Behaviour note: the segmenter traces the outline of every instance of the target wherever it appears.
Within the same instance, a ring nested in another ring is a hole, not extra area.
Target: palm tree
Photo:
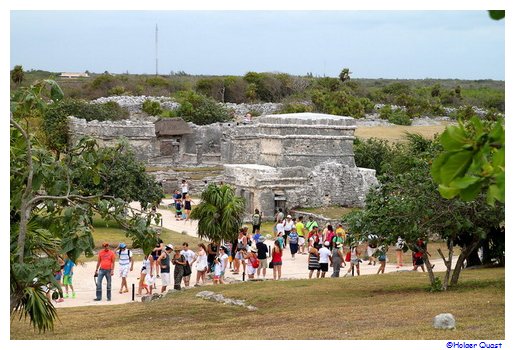
[[[19,86],[24,79],[24,73],[23,69],[21,65],[16,65],[12,71],[11,72],[11,77],[12,81],[17,85],[15,86]]]
[[[206,238],[215,242],[219,243],[223,241],[233,241],[242,223],[242,218],[245,211],[245,201],[243,197],[235,196],[233,188],[226,184],[219,186],[215,184],[211,184],[202,192],[201,199],[201,203],[193,209],[190,216],[192,219],[199,220],[198,227],[198,236],[201,238]]]
[[[343,68],[339,75],[339,79],[343,82],[350,80],[350,74],[352,74],[353,73],[349,71],[349,68]]]

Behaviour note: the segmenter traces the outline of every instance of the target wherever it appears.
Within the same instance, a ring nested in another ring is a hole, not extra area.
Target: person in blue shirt
[[[293,260],[295,260],[295,255],[298,251],[298,246],[299,248],[298,241],[299,237],[295,226],[293,226],[290,233],[289,233],[288,237],[291,255]]]
[[[72,298],[76,298],[76,294],[72,283],[73,269],[75,265],[75,263],[70,259],[69,258],[67,254],[66,253],[63,271],[63,284],[65,288],[65,291],[64,298],[68,298],[69,296],[69,288],[71,289],[72,293]]]

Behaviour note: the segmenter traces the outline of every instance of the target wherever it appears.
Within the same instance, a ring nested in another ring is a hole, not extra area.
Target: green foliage
[[[411,120],[405,111],[400,108],[394,109],[390,105],[386,105],[380,109],[379,114],[380,118],[382,119],[386,119],[391,123],[399,125],[411,125]]]
[[[119,85],[108,90],[108,96],[119,96],[124,95],[127,93],[124,87]]]
[[[216,184],[211,184],[202,192],[201,199],[201,203],[192,210],[190,217],[195,220],[199,220],[198,225],[198,236],[203,239],[208,239],[217,242],[223,242],[221,241],[231,242],[237,237],[238,229],[241,227],[243,215],[245,211],[245,200],[241,197],[235,196],[233,188],[228,185],[217,186]]]
[[[143,102],[142,106],[142,110],[146,113],[152,116],[156,116],[161,114],[163,111],[160,102],[148,99]]]
[[[115,148],[99,148],[95,140],[85,138],[57,158],[34,137],[30,130],[21,126],[20,122],[30,116],[43,114],[47,105],[43,95],[50,85],[50,94],[56,107],[59,97],[59,86],[53,82],[19,90],[13,97],[11,105],[12,111],[10,134],[10,252],[11,272],[10,279],[11,301],[11,315],[19,314],[30,319],[31,324],[40,331],[50,330],[57,315],[52,305],[41,290],[42,286],[61,289],[52,272],[58,269],[57,255],[66,253],[74,262],[81,254],[92,255],[93,241],[91,233],[91,219],[94,212],[99,213],[101,217],[116,221],[124,228],[136,246],[148,251],[155,245],[156,232],[149,227],[152,221],[159,222],[159,215],[144,210],[139,211],[129,207],[130,201],[139,200],[143,208],[155,203],[163,196],[159,184],[145,173],[144,167],[121,145]]]
[[[441,278],[438,276],[436,276],[434,280],[431,284],[429,291],[432,292],[439,292],[443,291],[443,287]]]
[[[500,20],[505,18],[505,11],[503,10],[490,10],[488,11],[491,18],[495,20]]]
[[[92,88],[100,88],[108,90],[109,89],[113,87],[116,82],[116,78],[113,76],[107,73],[108,74],[103,74],[96,77],[95,77],[91,83]]]
[[[16,85],[20,85],[24,79],[24,74],[23,67],[20,65],[16,65],[10,73],[11,79]]]
[[[432,167],[432,176],[439,185],[439,192],[446,198],[453,198],[458,195],[464,200],[468,201],[473,200],[483,191],[487,188],[487,200],[490,205],[494,205],[495,201],[504,203],[505,181],[505,133],[503,121],[494,122],[482,121],[474,116],[467,124],[460,122],[458,126],[448,126],[439,139],[445,151],[434,160]]]
[[[339,75],[339,77],[340,81],[345,82],[349,80],[350,80],[350,74],[352,74],[353,73],[349,71],[349,68],[343,68]]]
[[[145,79],[145,84],[152,87],[166,87],[170,84],[168,82],[165,78],[158,76],[153,76],[155,77],[150,77]]]
[[[394,155],[393,150],[387,141],[385,140],[374,138],[363,140],[356,138],[354,141],[354,157],[356,166],[371,169],[375,169],[377,175],[382,175],[383,164],[388,163]]]
[[[181,106],[177,110],[177,115],[181,117],[185,120],[200,125],[205,125],[229,120],[230,118],[229,112],[222,106],[212,99],[191,91],[178,94],[177,99]]]
[[[459,108],[453,113],[451,115],[452,118],[463,121],[467,121],[471,119],[472,117],[476,116],[476,113],[472,107],[472,106],[467,105],[469,106],[464,106]]]
[[[336,115],[349,116],[356,118],[362,118],[365,114],[365,105],[369,106],[367,101],[353,96],[348,92],[344,90],[333,91],[327,90],[314,90],[311,98],[316,110],[324,113]]]
[[[312,112],[313,110],[313,106],[302,103],[297,103],[294,102],[290,103],[284,104],[278,113],[297,113]]]

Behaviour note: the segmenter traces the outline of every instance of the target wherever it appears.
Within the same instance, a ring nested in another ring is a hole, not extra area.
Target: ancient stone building
[[[236,193],[246,198],[248,214],[258,207],[267,218],[272,217],[276,208],[290,209],[296,207],[318,207],[327,205],[362,206],[370,186],[377,183],[375,176],[375,170],[356,167],[354,160],[353,143],[356,124],[354,118],[314,113],[271,115],[262,117],[254,124],[225,130],[222,140],[221,150],[225,181],[236,187]]]

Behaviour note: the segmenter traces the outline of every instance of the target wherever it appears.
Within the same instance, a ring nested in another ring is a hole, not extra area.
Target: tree
[[[343,68],[339,75],[339,79],[343,82],[345,82],[351,79],[350,76],[351,73],[352,75],[352,72],[350,72],[349,68]]]
[[[205,125],[229,120],[230,118],[229,111],[212,99],[196,93],[192,91],[188,91],[186,92],[179,93],[177,99],[181,106],[177,110],[177,115],[183,118],[187,121],[192,122],[198,125]]]
[[[19,91],[12,96],[10,127],[10,278],[11,316],[28,317],[32,325],[40,331],[51,330],[57,313],[41,289],[46,285],[61,289],[52,274],[58,267],[56,255],[67,253],[74,262],[81,254],[92,255],[93,241],[91,233],[92,213],[98,213],[105,219],[117,221],[126,231],[126,235],[133,240],[133,246],[149,251],[155,243],[156,232],[150,227],[151,221],[159,222],[159,217],[151,212],[137,210],[130,207],[129,200],[140,200],[144,206],[149,198],[140,197],[142,193],[149,191],[154,200],[160,196],[157,183],[144,175],[144,167],[128,168],[131,164],[124,164],[124,182],[117,180],[117,169],[123,169],[117,162],[118,157],[124,157],[122,161],[132,163],[123,145],[114,148],[99,148],[95,140],[85,138],[58,158],[32,135],[30,124],[24,122],[25,118],[43,114],[50,98],[55,103],[63,97],[58,85],[51,81],[45,81]],[[117,189],[124,186],[123,191],[139,186],[139,191],[122,197]],[[138,184],[129,184],[136,180]]]
[[[24,73],[23,69],[21,65],[16,65],[11,72],[11,80],[18,86],[21,84],[24,79]]]
[[[219,186],[215,184],[211,184],[202,192],[201,199],[201,203],[191,211],[191,218],[195,220],[199,220],[198,227],[198,234],[200,238],[205,238],[217,242],[227,241],[232,242],[236,237],[239,229],[242,223],[242,218],[245,211],[245,200],[241,197],[235,196],[233,188],[226,184]]]
[[[437,236],[447,242],[448,249],[447,258],[442,251],[438,252],[446,264],[446,273],[443,283],[443,288],[457,284],[463,264],[470,255],[490,233],[498,231],[504,219],[504,206],[492,207],[486,204],[485,196],[479,197],[474,201],[466,202],[457,198],[449,200],[440,196],[430,174],[430,161],[440,149],[438,142],[426,140],[416,136],[410,136],[404,151],[398,150],[399,153],[406,153],[397,160],[390,160],[391,167],[383,165],[382,168],[387,170],[379,179],[381,185],[375,189],[370,191],[366,199],[366,206],[364,210],[354,212],[345,217],[351,231],[357,234],[357,239],[364,239],[370,232],[380,236],[380,244],[393,245],[400,234],[406,241],[408,247],[413,249],[418,238],[422,238],[427,241],[431,237]],[[425,259],[430,284],[435,285],[436,280],[426,252]],[[452,271],[453,248],[456,244],[462,248],[455,267]]]

